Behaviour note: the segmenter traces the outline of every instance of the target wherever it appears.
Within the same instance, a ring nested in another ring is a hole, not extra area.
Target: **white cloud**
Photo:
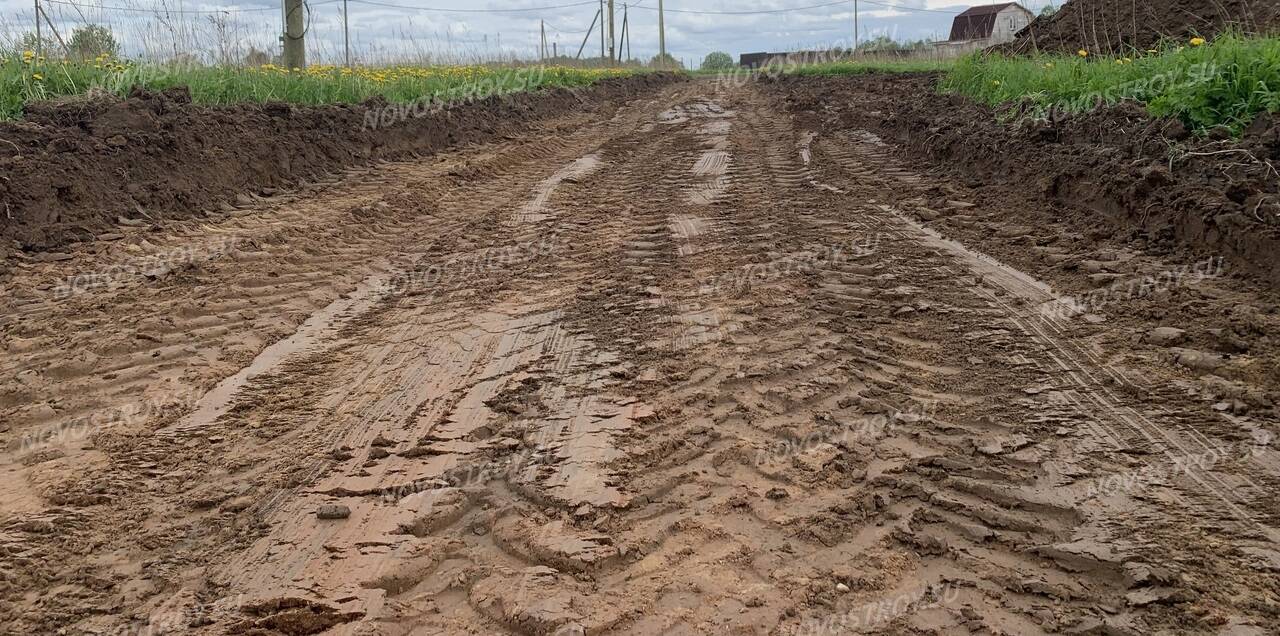
[[[368,61],[454,57],[470,59],[498,56],[536,58],[540,18],[546,21],[549,42],[556,42],[561,52],[576,53],[598,5],[594,4],[526,12],[470,13],[429,12],[371,5],[349,0],[352,47],[358,58]],[[64,38],[77,25],[95,21],[110,26],[130,54],[162,55],[194,50],[208,58],[221,49],[247,50],[248,46],[277,50],[281,18],[278,0],[241,0],[234,4],[180,0],[68,0],[82,4],[112,7],[107,10],[47,2],[46,9]],[[671,0],[665,2],[668,52],[695,64],[710,51],[720,50],[736,54],[849,44],[853,28],[852,3],[762,15],[704,15],[677,11],[737,11],[783,9],[825,4],[825,0]],[[860,30],[865,38],[884,33],[900,39],[946,38],[953,15],[977,0],[860,0]],[[308,37],[309,59],[340,62],[343,50],[341,0],[310,0],[312,15]],[[656,0],[628,2],[632,57],[648,59],[658,50]],[[571,4],[574,0],[373,0],[390,4],[471,10],[494,9],[505,10]],[[33,28],[31,0],[0,0],[0,39],[9,40]],[[223,14],[177,14],[173,10],[212,10],[226,7],[244,10]],[[583,56],[600,54],[598,30],[588,39]],[[623,1],[615,0],[615,29],[622,31]],[[1036,0],[1026,4],[1034,11],[1049,0]],[[127,12],[119,8],[145,9],[149,11]]]

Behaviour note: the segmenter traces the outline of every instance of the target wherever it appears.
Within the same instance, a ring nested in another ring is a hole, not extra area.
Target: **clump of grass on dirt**
[[[374,96],[382,96],[392,102],[409,102],[435,95],[446,101],[549,87],[571,87],[588,85],[603,78],[636,74],[634,69],[576,68],[553,66],[508,67],[483,65],[467,66],[401,66],[377,68],[361,67],[312,66],[303,70],[282,68],[271,64],[247,68],[142,64],[102,57],[87,61],[45,61],[28,51],[0,61],[0,120],[19,117],[25,103],[83,94],[95,89],[124,97],[134,85],[155,91],[178,86],[187,86],[195,103],[217,105],[278,101],[303,104],[357,103]]]
[[[1209,43],[1199,38],[1183,43],[1172,43],[1159,49],[1137,52],[1127,57],[1100,57],[1083,50],[1076,56],[1046,56],[1031,58],[1015,58],[998,55],[976,55],[961,60],[941,83],[945,92],[962,94],[993,106],[1012,102],[1027,101],[1035,116],[1085,112],[1105,104],[1133,101],[1145,105],[1153,116],[1179,118],[1199,132],[1222,125],[1239,134],[1259,113],[1280,111],[1280,38],[1246,38],[1229,34]]]
[[[873,60],[841,61],[800,66],[788,72],[797,75],[849,75],[873,73],[895,73],[936,72],[948,70],[954,66],[955,62],[948,60],[911,60]]]

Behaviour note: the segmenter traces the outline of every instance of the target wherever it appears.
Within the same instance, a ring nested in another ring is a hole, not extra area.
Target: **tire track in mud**
[[[935,234],[906,216],[900,193],[931,186],[927,178],[900,167],[870,133],[835,136],[797,126],[755,86],[728,87],[700,81],[623,109],[609,122],[564,122],[565,136],[542,146],[521,140],[434,165],[387,166],[362,193],[388,204],[356,257],[384,259],[341,278],[370,290],[340,299],[321,294],[282,343],[191,413],[155,419],[152,439],[96,441],[101,475],[124,482],[107,500],[23,513],[0,534],[14,564],[92,542],[111,523],[138,534],[142,550],[107,540],[90,572],[124,595],[47,598],[34,605],[29,624],[115,602],[152,627],[177,618],[195,632],[612,633],[1137,632],[1175,628],[1201,610],[1246,627],[1266,618],[1265,600],[1249,606],[1218,596],[1187,604],[1188,581],[1236,561],[1209,538],[1259,552],[1269,545],[1230,519],[1203,519],[1206,531],[1187,537],[1204,494],[1192,480],[1149,492],[1107,485],[1175,444],[1197,449],[1250,428],[1247,416],[1200,431],[1178,392],[1072,338],[1063,318],[1043,311],[1053,292],[1034,279]],[[325,267],[327,234],[318,233],[307,267]],[[35,568],[25,586],[53,586],[54,571]],[[1274,485],[1264,470],[1235,471],[1262,488]],[[109,608],[80,625],[117,625]],[[30,538],[58,524],[69,529],[41,543]],[[1236,583],[1234,593],[1265,592],[1266,583]],[[416,178],[397,189],[385,180],[403,170]],[[290,255],[284,244],[248,272]],[[1229,494],[1243,508],[1253,502],[1238,488]],[[1231,477],[1225,466],[1205,482]]]
[[[304,424],[300,431],[290,428],[294,423],[279,415],[281,408],[263,418],[245,418],[247,407],[253,398],[238,400],[220,426],[209,426],[221,412],[222,401],[233,389],[208,396],[214,409],[193,412],[193,426],[177,427],[153,442],[133,436],[138,425],[164,425],[165,419],[159,413],[145,412],[127,423],[131,430],[114,432],[125,442],[139,446],[132,450],[118,443],[107,446],[106,451],[124,457],[112,459],[112,466],[90,466],[79,483],[59,483],[56,488],[67,491],[88,490],[90,494],[103,492],[105,475],[109,496],[86,501],[69,494],[72,506],[14,518],[5,527],[15,532],[4,537],[18,547],[11,554],[33,555],[47,547],[31,545],[41,523],[65,526],[68,536],[60,537],[65,551],[68,541],[80,541],[91,534],[95,525],[76,509],[80,506],[111,503],[123,509],[130,500],[155,498],[146,491],[178,492],[171,502],[152,501],[160,517],[169,519],[148,531],[150,543],[176,545],[180,551],[194,552],[203,543],[216,543],[222,539],[236,539],[230,550],[244,542],[236,537],[253,529],[240,527],[233,517],[228,528],[228,512],[241,513],[252,518],[264,518],[273,506],[270,496],[264,500],[262,487],[270,487],[273,480],[286,485],[302,476],[279,451],[297,443],[293,451],[303,450],[317,441],[307,439],[312,422]],[[459,153],[457,160],[434,165],[409,163],[384,168],[363,183],[349,189],[356,197],[367,197],[357,209],[368,213],[360,218],[360,225],[346,227],[347,241],[322,236],[336,203],[325,186],[319,192],[325,196],[312,204],[304,197],[287,197],[280,210],[270,210],[239,220],[239,215],[228,225],[287,229],[291,242],[278,244],[291,260],[300,254],[308,266],[325,263],[330,273],[329,286],[346,280],[353,284],[371,272],[391,272],[395,262],[407,264],[441,247],[440,239],[426,238],[435,234],[453,241],[469,229],[482,232],[497,219],[492,213],[475,214],[475,210],[501,207],[522,196],[520,184],[540,171],[536,164],[560,156],[599,135],[603,122],[584,129],[569,123],[548,127],[546,132],[558,132],[563,126],[569,134],[534,143],[510,143],[477,152]],[[314,330],[315,337],[303,337],[300,342],[282,341],[289,356],[266,352],[257,367],[250,365],[242,380],[247,392],[280,385],[280,377],[291,369],[310,376],[305,362],[324,358],[324,352],[311,351],[319,340],[342,335],[367,318],[350,309],[365,309],[369,307],[341,307],[342,299],[330,307],[336,322]],[[194,490],[187,472],[165,472],[191,458],[188,449],[213,452],[220,468]],[[482,255],[486,260],[463,260],[464,267],[488,267],[490,261],[523,263],[546,246],[516,244],[514,248]],[[130,309],[141,315],[183,315],[172,308],[190,300],[181,299],[157,304],[138,303]],[[283,406],[299,402],[303,395],[269,395],[259,392],[259,400],[276,400]],[[169,576],[176,563],[166,558],[145,578]],[[358,264],[355,271],[335,280],[330,272],[353,260]],[[220,289],[229,296],[252,285],[229,285]],[[279,295],[308,293],[308,289],[276,289]],[[100,445],[104,439],[102,430],[85,431]],[[167,414],[195,402],[194,391],[189,402],[165,408]],[[177,562],[191,562],[193,554],[177,554]],[[49,465],[48,451],[36,450],[43,453],[36,461]],[[93,611],[81,599],[74,611]],[[232,324],[216,335],[235,335]],[[443,320],[458,320],[457,308],[453,314],[444,313]],[[306,235],[321,227],[320,241]],[[378,259],[369,258],[370,250],[382,249]],[[182,444],[183,451],[174,455],[172,444]],[[140,488],[130,481],[155,484]],[[394,255],[398,248],[401,254],[387,260],[382,254]],[[394,352],[381,351],[382,358],[390,358]],[[267,441],[255,448],[249,440]],[[253,266],[263,266],[262,259],[253,259]],[[336,214],[347,212],[339,202]],[[119,579],[109,568],[104,575]],[[307,256],[309,245],[319,249]],[[420,369],[416,380],[423,377],[427,370]],[[89,382],[103,380],[100,376],[87,378]],[[173,615],[173,607],[159,613]],[[27,364],[38,365],[40,360],[27,360]],[[342,193],[346,184],[334,185]],[[261,232],[252,236],[262,243]],[[54,442],[74,441],[55,437]],[[193,519],[189,510],[194,507],[197,512]],[[121,551],[121,557],[128,560],[127,551]],[[146,289],[139,289],[139,295],[151,292]],[[52,555],[60,548],[49,546]],[[28,573],[35,578],[39,568]],[[306,406],[313,415],[314,405]],[[248,499],[257,503],[245,506]],[[308,206],[319,208],[315,214]],[[276,259],[285,253],[270,255]],[[444,183],[454,187],[441,188]]]
[[[1196,598],[1179,588],[1178,580],[1195,574],[1196,558],[1175,557],[1182,567],[1162,571],[1158,578],[1148,576],[1153,564],[1168,564],[1171,553],[1210,551],[1207,538],[1168,533],[1170,527],[1204,522],[1218,538],[1220,512],[1225,506],[1234,541],[1250,550],[1273,550],[1275,529],[1253,511],[1254,502],[1239,489],[1243,484],[1262,494],[1275,477],[1265,439],[1256,437],[1256,426],[1242,426],[1212,441],[1200,425],[1218,419],[1198,405],[1180,404],[1186,397],[1139,378],[1138,370],[1110,366],[1097,347],[1069,338],[1059,313],[1052,310],[1065,303],[1043,283],[939,235],[892,206],[881,204],[867,207],[880,225],[899,227],[898,235],[935,249],[961,262],[962,268],[976,274],[969,289],[990,304],[1035,350],[1019,357],[1041,375],[1040,385],[1025,391],[1033,397],[1042,395],[1088,431],[1086,436],[1061,429],[1056,434],[1073,438],[1074,456],[1090,469],[1083,474],[1066,474],[1068,483],[1049,490],[1084,523],[1071,543],[1035,546],[1034,552],[1072,569],[1104,566],[1123,590],[1127,607],[1111,606],[1114,617],[1090,617],[1077,623],[1117,629],[1148,629],[1165,621],[1179,622],[1159,610],[1137,617],[1163,603],[1179,603]],[[924,177],[896,166],[888,148],[870,133],[858,131],[823,144],[840,169],[823,171],[839,185],[856,193],[868,179],[885,188],[919,188]],[[1179,489],[1153,501],[1137,495],[1125,480],[1133,475],[1156,475],[1155,487],[1169,481]],[[1238,459],[1254,465],[1255,469],[1226,477],[1214,468],[1216,463],[1235,464]],[[1227,611],[1231,622],[1248,626],[1254,619],[1216,604],[1215,611]],[[1142,396],[1159,396],[1163,403],[1145,404]],[[1150,454],[1157,459],[1135,461],[1130,457]],[[1219,420],[1207,430],[1225,429]]]

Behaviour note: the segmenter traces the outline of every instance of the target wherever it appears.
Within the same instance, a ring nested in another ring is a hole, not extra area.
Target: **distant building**
[[[949,40],[935,43],[939,49],[946,49],[949,54],[956,55],[975,50],[983,49],[1014,40],[1017,32],[1029,25],[1034,18],[1034,14],[1016,2],[998,4],[975,6],[956,16],[953,22]]]
[[[810,64],[843,60],[848,58],[853,51],[838,49],[783,52],[764,52],[740,54],[740,60],[739,65],[746,68],[759,68],[772,64]]]

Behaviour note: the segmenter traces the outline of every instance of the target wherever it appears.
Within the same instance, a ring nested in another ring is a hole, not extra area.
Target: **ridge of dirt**
[[[823,79],[821,85],[802,78],[783,78],[776,90],[787,93],[788,109],[818,113],[828,126],[866,129],[907,147],[923,161],[957,170],[975,185],[1013,184],[1059,206],[1086,233],[1111,234],[1154,251],[1225,257],[1234,271],[1250,273],[1274,285],[1280,284],[1280,174],[1280,126],[1268,115],[1255,121],[1242,140],[1194,138],[1179,121],[1152,119],[1136,104],[1124,104],[1054,121],[1018,118],[1016,112],[1000,112],[963,97],[938,94],[934,75],[874,76]],[[875,103],[867,103],[867,95],[879,96]]]
[[[1235,30],[1247,33],[1273,33],[1280,29],[1280,3],[1243,0],[1145,0],[1139,3],[1128,0],[1069,0],[1052,16],[1039,16],[1027,27],[1018,33],[1014,42],[998,48],[1006,51],[1020,53],[1043,51],[1073,52],[1082,48],[1092,51],[1109,53],[1152,48],[1164,39],[1185,40],[1195,36],[1211,37],[1229,30]]]
[[[529,122],[571,109],[607,109],[679,77],[672,74],[643,74],[625,78],[606,79],[584,89],[555,89],[491,96],[433,112],[401,111],[378,99],[354,105],[309,106],[274,103],[210,107],[193,105],[185,88],[153,92],[137,89],[126,99],[98,96],[31,104],[22,121],[0,124],[0,167],[7,176],[0,184],[0,259],[11,248],[28,251],[52,250],[118,230],[119,217],[141,222],[185,218],[246,205],[256,195],[265,195],[357,165],[403,158],[500,138],[529,127]]]

